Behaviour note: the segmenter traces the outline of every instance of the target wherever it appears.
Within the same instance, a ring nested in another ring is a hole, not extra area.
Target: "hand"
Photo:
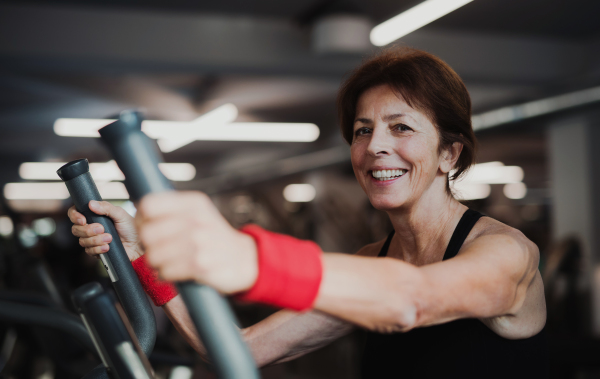
[[[95,214],[108,216],[113,222],[130,261],[133,261],[144,254],[140,244],[134,220],[124,209],[113,205],[105,201],[98,202],[93,200],[89,202],[89,207]],[[68,217],[74,224],[72,228],[72,233],[79,238],[80,245],[85,248],[86,255],[95,256],[105,253],[110,249],[108,243],[112,241],[112,237],[109,233],[104,233],[104,228],[101,224],[95,223],[87,225],[85,217],[72,206],[68,211]]]
[[[163,280],[174,281],[193,280],[210,286],[224,294],[230,294],[250,289],[256,280],[258,273],[256,245],[253,238],[234,229],[221,215],[207,195],[199,192],[168,192],[145,196],[138,205],[136,219],[141,241],[145,249],[147,262],[156,269]]]

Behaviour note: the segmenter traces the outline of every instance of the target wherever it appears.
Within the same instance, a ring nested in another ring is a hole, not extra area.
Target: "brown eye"
[[[366,134],[370,133],[370,129],[365,127],[364,127],[357,129],[354,134],[356,135],[354,136],[362,136]]]
[[[401,132],[408,131],[412,131],[413,129],[408,126],[404,124],[399,124],[394,126],[397,131],[403,131]]]

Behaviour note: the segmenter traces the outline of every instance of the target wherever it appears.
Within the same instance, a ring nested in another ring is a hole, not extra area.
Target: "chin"
[[[370,199],[372,206],[376,209],[382,211],[390,211],[395,210],[401,208],[407,204],[406,199],[400,198],[394,198],[377,196],[377,197]]]

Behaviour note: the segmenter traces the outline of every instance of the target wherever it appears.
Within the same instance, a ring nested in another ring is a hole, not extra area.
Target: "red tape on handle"
[[[252,236],[257,244],[259,273],[256,282],[250,290],[237,295],[238,299],[251,302],[258,302],[282,308],[287,308],[299,311],[304,311],[311,308],[317,296],[322,278],[323,270],[321,257],[322,252],[319,246],[311,241],[301,240],[288,236],[267,231],[256,225],[246,225],[240,231]]]

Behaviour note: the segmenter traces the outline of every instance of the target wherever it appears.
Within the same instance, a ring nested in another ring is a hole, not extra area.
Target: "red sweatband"
[[[246,225],[240,231],[253,237],[257,245],[258,257],[258,278],[251,289],[243,293],[236,295],[238,299],[246,301],[259,302],[278,307],[302,311],[310,309],[317,297],[322,277],[323,268],[321,258],[322,252],[318,245],[311,241],[301,240],[288,236],[267,231],[256,225]]]
[[[175,287],[172,283],[159,280],[157,272],[155,270],[148,266],[144,255],[132,261],[132,265],[144,289],[156,306],[161,306],[165,304],[177,295],[178,293]]]

